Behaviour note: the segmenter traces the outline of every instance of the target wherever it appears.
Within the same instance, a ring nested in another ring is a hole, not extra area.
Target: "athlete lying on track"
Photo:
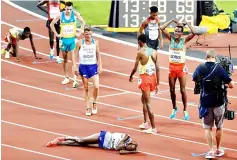
[[[126,154],[137,153],[137,143],[131,138],[129,134],[123,133],[118,133],[112,132],[102,131],[99,133],[97,133],[90,136],[84,138],[67,136],[65,137],[59,137],[51,141],[46,144],[47,147],[51,147],[60,145],[73,146],[96,147],[98,147],[102,149],[116,150],[120,152],[120,154]]]

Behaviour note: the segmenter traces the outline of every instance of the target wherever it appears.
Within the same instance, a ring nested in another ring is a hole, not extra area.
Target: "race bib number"
[[[150,64],[148,65],[147,66],[146,73],[149,75],[153,75],[151,74],[155,73],[155,66],[152,64]]]
[[[170,62],[177,63],[184,63],[185,59],[185,52],[183,52],[171,51],[171,54],[169,58],[170,60]]]
[[[75,30],[74,25],[67,25],[69,26],[64,26],[62,29],[63,36],[74,36]]]
[[[184,65],[183,72],[188,73],[188,68],[185,66]]]
[[[138,85],[141,85],[142,81],[142,79],[140,77],[138,80]]]

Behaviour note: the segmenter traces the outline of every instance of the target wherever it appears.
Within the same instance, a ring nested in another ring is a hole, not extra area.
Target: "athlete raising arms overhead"
[[[185,88],[186,86],[186,74],[188,73],[187,68],[185,64],[186,49],[185,44],[191,40],[195,35],[195,32],[192,26],[185,22],[184,23],[180,23],[176,20],[172,20],[162,25],[161,29],[164,34],[170,42],[169,51],[170,52],[169,59],[169,79],[170,93],[172,101],[173,109],[170,118],[173,119],[176,115],[178,109],[176,105],[176,99],[175,88],[176,80],[179,79],[180,87],[180,91],[182,95],[182,99],[184,107],[183,112],[184,110],[184,120],[188,120],[189,119],[189,115],[187,111],[187,97]],[[167,31],[164,29],[168,26],[173,22],[175,22],[177,25],[174,30],[174,35],[172,35]],[[183,33],[184,27],[186,24],[189,28],[191,32],[186,38],[183,37]]]

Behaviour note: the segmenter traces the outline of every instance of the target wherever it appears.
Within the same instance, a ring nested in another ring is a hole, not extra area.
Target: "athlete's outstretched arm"
[[[47,6],[43,6],[46,4],[48,4],[48,0],[44,0],[40,1],[37,5],[38,8],[44,12],[48,14],[48,11]]]
[[[102,62],[100,53],[99,48],[99,43],[97,39],[96,41],[96,53],[97,61],[99,68],[99,73],[103,72],[102,71]]]
[[[34,35],[30,34],[29,39],[30,39],[31,47],[33,51],[35,58],[36,59],[42,59],[38,57],[37,58],[36,51],[33,41],[33,36]]]
[[[133,80],[133,75],[136,73],[138,65],[139,65],[140,57],[140,52],[138,52],[136,57],[136,61],[133,69],[130,76],[129,81],[132,82]]]
[[[55,24],[60,20],[61,14],[60,12],[60,15],[59,15],[53,19],[54,20],[50,23],[50,27],[54,33],[57,37],[60,37],[60,34],[58,34],[55,28]]]

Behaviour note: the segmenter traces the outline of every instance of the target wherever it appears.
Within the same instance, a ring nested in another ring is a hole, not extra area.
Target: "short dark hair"
[[[181,28],[182,33],[184,29],[183,26],[179,25],[176,26],[176,27]]]
[[[24,32],[31,32],[30,28],[29,27],[25,27],[24,30]]]
[[[153,11],[154,13],[158,12],[158,8],[155,6],[151,6],[150,9],[151,14]]]
[[[140,41],[144,43],[146,43],[147,38],[145,34],[142,34],[138,36],[138,41]]]
[[[70,6],[68,7],[73,6],[73,3],[69,1],[65,3],[65,6]]]

